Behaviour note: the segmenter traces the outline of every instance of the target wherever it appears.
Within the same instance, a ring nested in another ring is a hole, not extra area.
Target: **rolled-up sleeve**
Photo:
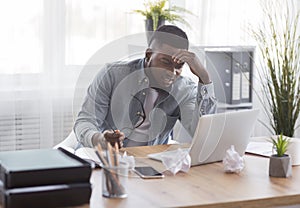
[[[198,83],[198,84],[197,102],[199,106],[199,116],[201,116],[207,114],[212,114],[216,112],[217,103],[214,92],[214,88],[213,83],[207,84],[205,85],[201,83]]]
[[[110,76],[107,70],[108,66],[105,66],[98,74],[93,81],[87,90],[87,94],[85,98],[80,111],[74,125],[74,131],[78,141],[84,146],[93,147],[92,140],[93,135],[98,132],[101,132],[105,129],[100,129],[109,108],[110,97],[111,91],[111,83]]]
[[[180,110],[181,112],[181,122],[182,124],[192,137],[193,137],[199,118],[203,115],[216,113],[217,103],[217,101],[215,97],[213,83],[207,84],[205,85],[199,82],[197,87],[195,84],[194,86],[189,88],[190,90],[186,94],[186,98],[181,106]]]

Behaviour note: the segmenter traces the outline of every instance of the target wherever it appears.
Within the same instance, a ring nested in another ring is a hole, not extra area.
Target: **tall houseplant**
[[[153,31],[157,29],[157,27],[164,23],[164,21],[169,21],[170,23],[179,22],[180,22],[189,26],[188,22],[182,17],[182,14],[185,13],[192,14],[191,12],[184,8],[176,6],[169,6],[169,1],[167,0],[157,0],[153,1],[149,0],[148,1],[144,3],[144,10],[135,10],[133,11],[142,15],[146,18],[146,31]]]
[[[257,42],[262,61],[261,68],[258,68],[258,72],[262,81],[262,92],[266,99],[264,100],[260,99],[262,102],[269,119],[272,129],[276,135],[282,134],[293,138],[295,130],[300,127],[295,125],[299,116],[300,108],[300,40],[298,24],[299,16],[299,11],[295,12],[294,9],[293,1],[268,0],[263,2],[263,12],[265,17],[257,29],[253,29],[252,32],[253,36]]]

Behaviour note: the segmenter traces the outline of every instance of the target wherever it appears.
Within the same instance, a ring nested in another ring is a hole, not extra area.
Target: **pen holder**
[[[104,197],[111,198],[126,198],[127,196],[126,188],[127,184],[128,176],[128,164],[126,163],[120,163],[119,166],[105,166],[103,167],[102,176],[102,194]]]

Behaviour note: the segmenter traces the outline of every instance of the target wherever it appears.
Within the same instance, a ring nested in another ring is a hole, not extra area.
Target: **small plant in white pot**
[[[277,138],[271,138],[271,142],[273,143],[276,153],[277,154],[273,154],[270,158],[269,167],[269,176],[276,177],[288,177],[292,175],[292,165],[290,156],[286,153],[288,146],[289,142],[289,138],[285,137],[281,134],[282,135],[277,136]]]

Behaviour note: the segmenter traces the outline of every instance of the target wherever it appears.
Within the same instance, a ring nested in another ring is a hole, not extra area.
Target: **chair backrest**
[[[70,134],[61,142],[52,148],[56,149],[60,147],[61,147],[68,150],[71,148],[72,149],[75,151],[76,146],[77,148],[78,142],[75,135],[74,131],[72,130]]]

